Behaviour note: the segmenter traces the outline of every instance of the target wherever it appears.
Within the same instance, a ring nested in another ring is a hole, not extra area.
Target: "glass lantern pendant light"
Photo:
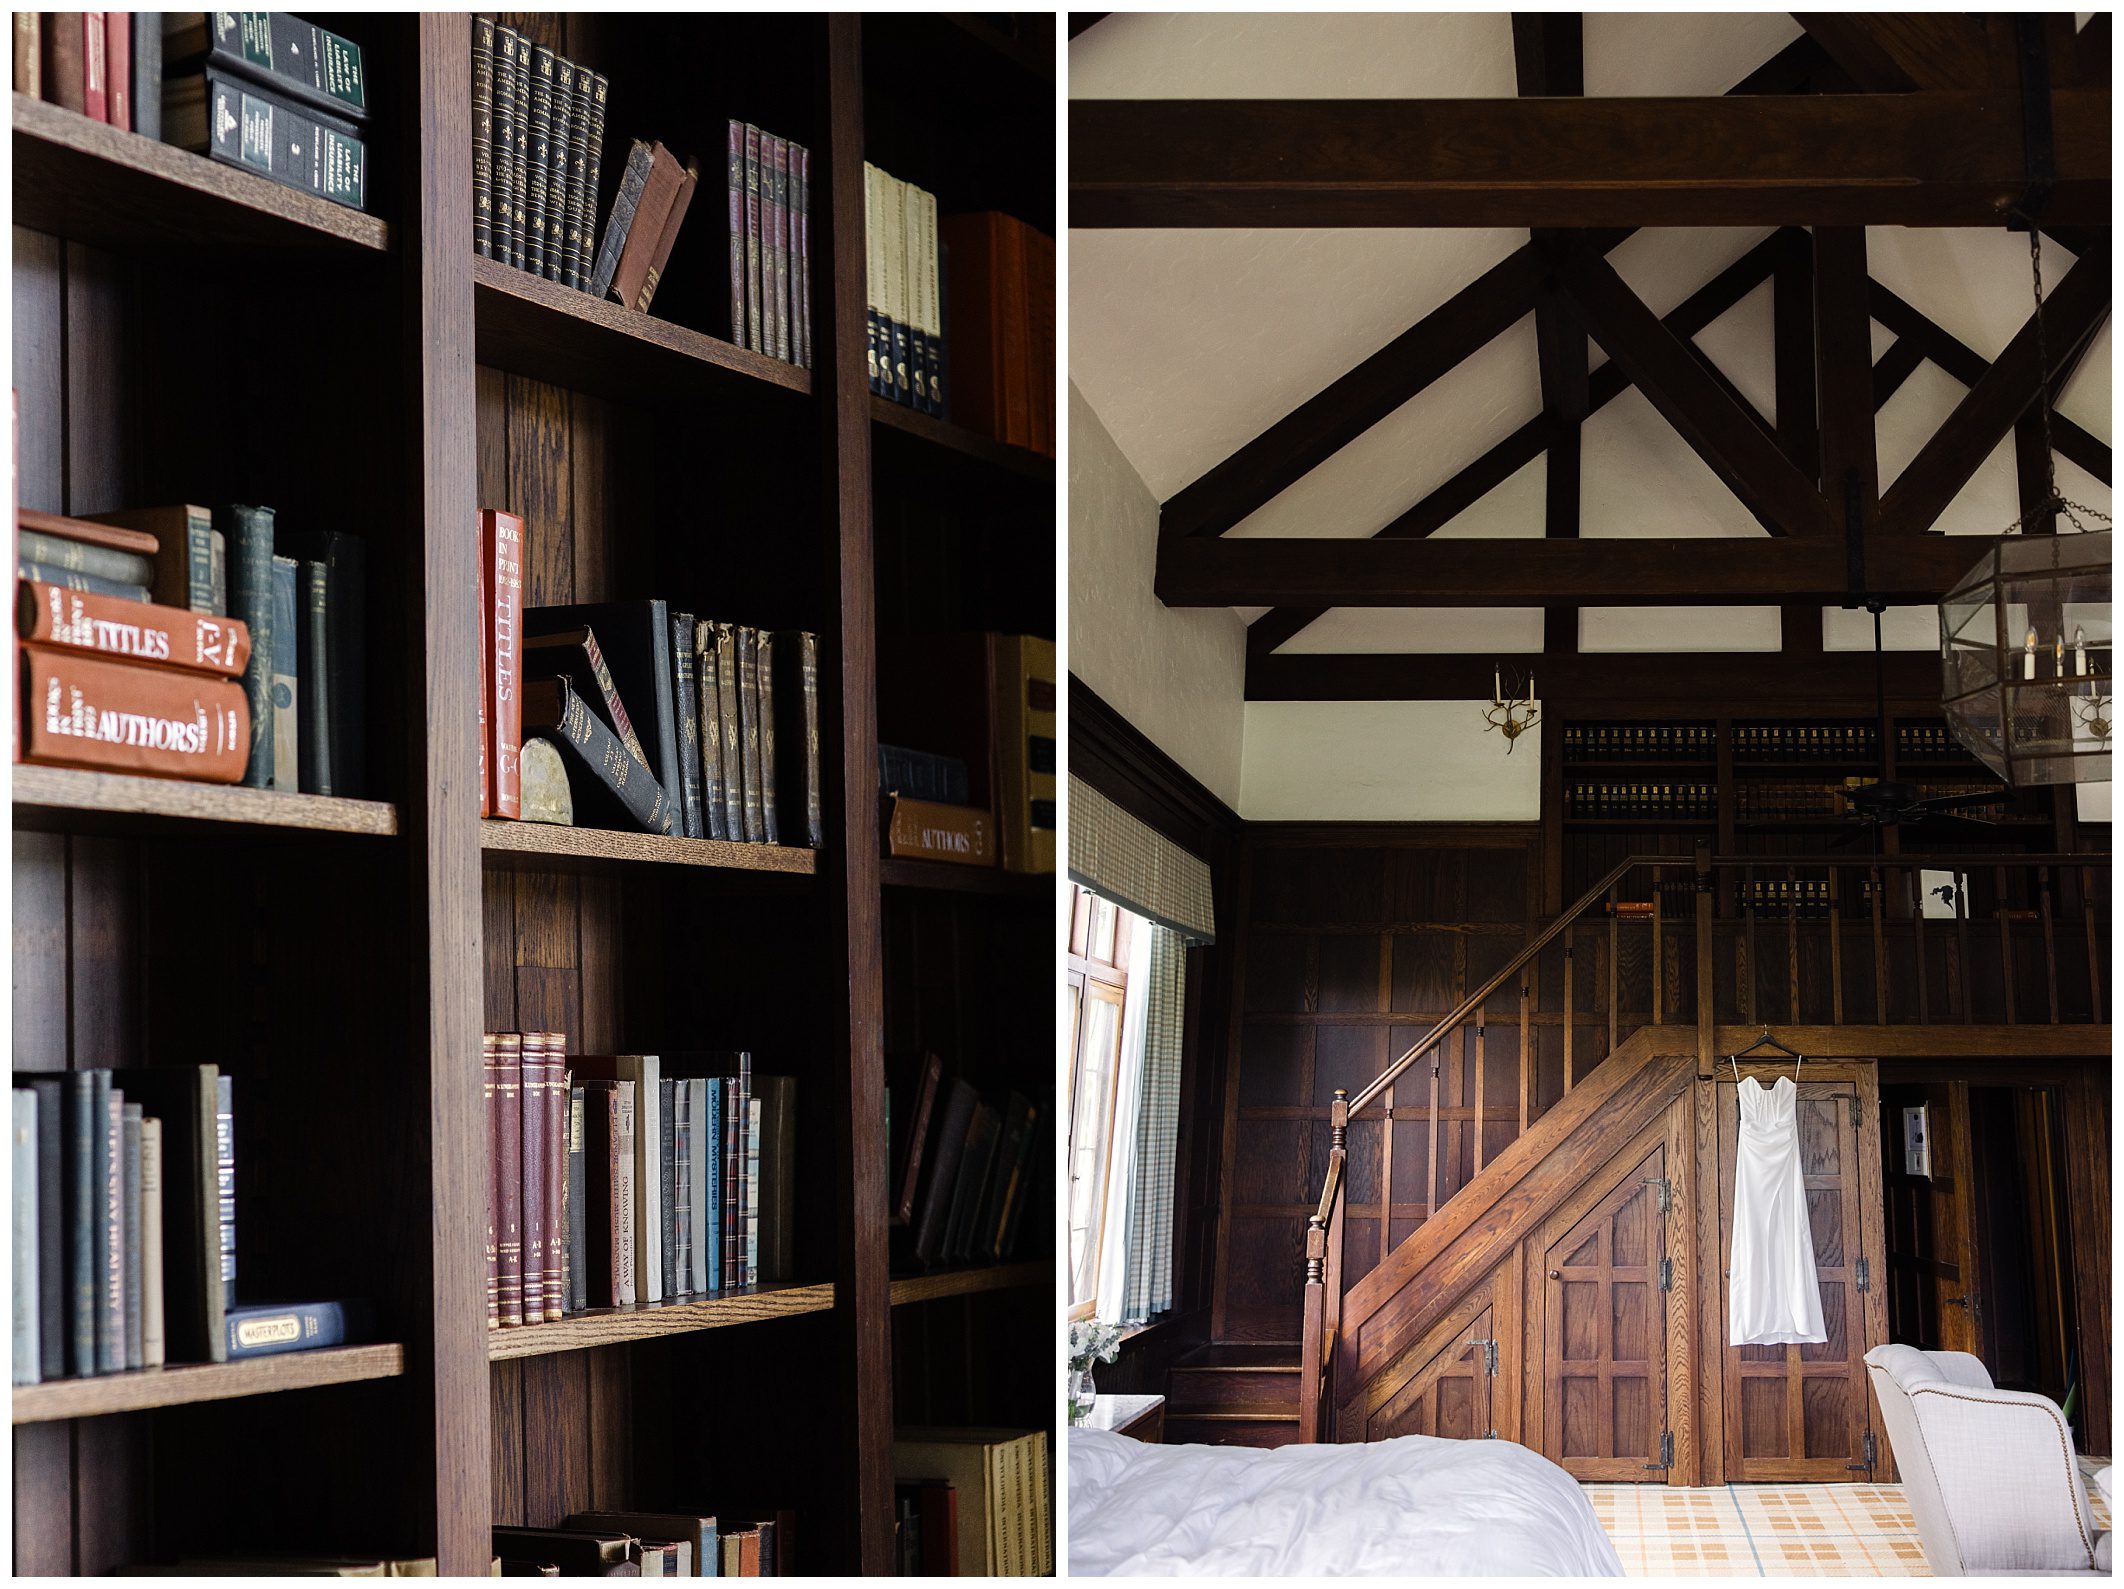
[[[1940,602],[1944,710],[1952,733],[1972,754],[2013,786],[2108,781],[2111,775],[2111,535],[2108,516],[2061,497],[2052,450],[2049,363],[2044,339],[2039,231],[2031,224],[2041,417],[2048,498],[2024,518]],[[2045,517],[2058,522],[2056,533],[2022,534]]]

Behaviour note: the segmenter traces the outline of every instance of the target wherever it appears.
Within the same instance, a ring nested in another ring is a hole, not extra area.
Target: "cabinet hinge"
[[[1855,1095],[1851,1098],[1852,1122],[1855,1129],[1863,1125],[1863,1099]]]
[[[1863,1432],[1861,1444],[1862,1460],[1846,1464],[1847,1468],[1871,1472],[1877,1464],[1877,1447],[1874,1434],[1869,1430]]]
[[[1674,1441],[1671,1431],[1663,1431],[1660,1440],[1660,1460],[1646,1463],[1642,1466],[1649,1470],[1666,1470],[1672,1468],[1674,1461]]]
[[[1661,1212],[1670,1211],[1672,1204],[1672,1182],[1665,1177],[1643,1177],[1643,1184],[1656,1188],[1658,1207]]]
[[[1474,1339],[1467,1343],[1469,1347],[1481,1347],[1483,1351],[1483,1371],[1486,1376],[1495,1377],[1499,1371],[1499,1343],[1494,1339]]]
[[[1855,1266],[1855,1287],[1858,1292],[1864,1293],[1870,1290],[1870,1266],[1866,1257],[1858,1257]]]
[[[1673,1279],[1673,1262],[1670,1256],[1660,1259],[1659,1272],[1659,1289],[1663,1292],[1671,1291]]]

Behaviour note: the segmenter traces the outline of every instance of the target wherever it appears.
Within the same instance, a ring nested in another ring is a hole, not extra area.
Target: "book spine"
[[[25,580],[18,591],[18,638],[123,661],[176,668],[228,677],[240,676],[250,651],[249,635],[241,623],[176,608],[128,602]]]
[[[225,1322],[227,1358],[232,1361],[292,1351],[307,1350],[343,1344],[347,1339],[346,1304],[334,1301],[281,1306],[255,1306],[229,1310]]]
[[[162,73],[162,32],[159,13],[132,13],[131,17],[132,129],[146,138],[158,140],[162,137],[161,97]]]
[[[799,632],[804,748],[804,805],[809,844],[814,848],[823,848],[822,776],[818,702],[818,663],[816,634]]]
[[[545,1316],[546,1177],[543,1170],[546,1117],[543,1049],[537,1034],[519,1034],[517,1040],[521,1071],[519,1172],[521,1217],[523,1322],[528,1326],[543,1323]]]
[[[694,1082],[682,1079],[671,1083],[674,1147],[672,1176],[667,1189],[667,1205],[674,1230],[673,1264],[667,1274],[673,1294],[691,1294],[695,1288],[692,1281],[694,1232],[691,1221],[694,1144],[690,1108]]]
[[[20,649],[26,708],[22,720],[22,759],[31,763],[232,783],[241,780],[251,736],[243,690],[235,683],[168,669],[136,667],[93,659],[79,653],[26,645]]]
[[[609,1307],[617,1304],[619,1290],[617,1188],[618,1083],[597,1082],[584,1086],[584,1180],[585,1192],[584,1249],[585,1299],[588,1306]]]
[[[686,837],[698,839],[707,837],[703,819],[700,768],[701,753],[695,673],[694,617],[683,613],[671,617],[675,716],[679,727],[681,782]]]
[[[163,1121],[147,1117],[142,1121],[140,1167],[142,1338],[142,1367],[152,1369],[164,1366],[167,1354],[164,1274],[163,1181]]]
[[[219,529],[210,531],[210,611],[225,616],[229,614],[226,537]]]
[[[650,164],[639,199],[619,251],[607,295],[627,307],[640,310],[645,288],[653,294],[650,280],[664,231],[683,186],[684,171],[670,151],[659,142],[653,145]]]
[[[39,13],[15,12],[13,31],[13,90],[32,98],[40,98],[42,94],[42,31]]]
[[[17,564],[17,578],[55,585],[64,589],[129,601],[146,602],[151,594],[148,585],[113,580],[89,573],[70,570],[53,565],[18,557]]]
[[[494,752],[492,762],[495,815],[505,819],[517,819],[521,813],[520,774],[517,761],[523,731],[518,647],[522,604],[523,520],[516,515],[487,509],[492,521],[493,559],[489,582],[493,598],[493,695],[490,714]]]
[[[912,390],[912,404],[920,412],[933,413],[926,380],[928,320],[926,290],[926,270],[923,247],[921,190],[910,182],[901,185],[902,215],[907,263],[909,373]]]
[[[935,194],[919,189],[925,304],[924,363],[931,413],[942,419],[947,412],[943,380],[943,353],[944,325],[937,200]]]
[[[701,1085],[704,1101],[703,1131],[698,1139],[704,1158],[700,1171],[705,1190],[697,1238],[703,1245],[700,1264],[703,1290],[720,1290],[724,1284],[721,1266],[721,1225],[723,1205],[723,1098],[721,1081],[707,1078]]]
[[[100,1270],[97,1264],[98,1196],[100,1185],[96,1172],[97,1115],[95,1071],[69,1073],[64,1079],[67,1119],[64,1202],[66,1237],[68,1344],[66,1372],[77,1377],[96,1374],[96,1307]]]
[[[743,787],[744,841],[758,843],[766,841],[762,798],[757,631],[741,624],[736,630],[739,665],[739,712]]]
[[[61,1076],[32,1077],[28,1086],[38,1100],[36,1121],[38,1134],[36,1160],[39,1309],[40,1380],[64,1377],[67,1370],[68,1320],[65,1179],[67,1172],[67,1150],[64,1144],[68,1128],[65,1082]]]
[[[756,671],[757,675],[762,827],[764,841],[770,844],[780,844],[780,828],[777,812],[777,778],[773,676],[773,656],[774,636],[770,630],[754,630],[757,655]]]
[[[587,216],[594,201],[594,192],[586,203],[585,190],[594,86],[592,72],[579,64],[572,69],[568,90],[571,102],[565,158],[564,234],[560,280],[564,286],[579,290],[584,281],[586,248]]]
[[[763,352],[778,359],[786,359],[786,331],[783,320],[786,295],[782,288],[781,174],[786,157],[784,140],[763,131],[760,138],[759,181],[760,277],[763,301]]]
[[[546,1177],[546,1316],[554,1322],[563,1316],[567,1295],[566,1249],[564,1245],[567,1211],[567,1152],[568,1090],[565,1062],[565,1035],[558,1032],[542,1033],[546,1074],[546,1149],[543,1166]]]
[[[588,290],[599,251],[596,224],[601,175],[602,148],[609,81],[603,74],[593,73],[591,80],[591,114],[585,176],[583,234],[583,256],[580,285]]]
[[[568,1277],[570,1310],[579,1311],[588,1305],[588,1266],[586,1219],[587,1205],[586,1163],[584,1154],[585,1090],[579,1086],[572,1086],[569,1096],[568,1153]]]
[[[523,268],[531,274],[544,276],[547,246],[547,198],[551,172],[551,131],[553,106],[554,52],[543,44],[533,44],[529,83],[528,163],[525,180],[525,240]]]
[[[580,767],[617,800],[643,832],[664,833],[670,821],[669,794],[643,764],[636,760],[563,680],[546,681],[559,691],[555,722],[537,721],[536,730],[556,743],[566,757]]]
[[[746,346],[764,354],[772,350],[767,335],[766,309],[762,293],[761,156],[762,134],[756,126],[746,123],[744,129],[745,298],[746,308]]]
[[[732,118],[726,125],[726,191],[727,243],[731,340],[737,347],[752,348],[746,323],[744,204],[744,158],[745,124]]]
[[[16,544],[18,559],[70,572],[86,573],[117,584],[151,586],[155,578],[154,560],[143,555],[90,544],[26,528],[18,528]]]
[[[274,631],[278,641],[272,685],[274,750],[272,787],[288,793],[300,790],[301,719],[303,706],[300,684],[299,566],[294,559],[275,555],[273,562],[274,592]]]
[[[83,111],[91,120],[108,121],[108,85],[105,32],[105,13],[81,13],[84,70],[83,83],[84,100]]]
[[[562,278],[566,250],[567,224],[568,154],[574,108],[573,79],[576,71],[573,63],[556,55],[552,64],[553,79],[550,90],[547,172],[544,203],[545,237],[542,275],[548,280],[558,282]]]
[[[891,239],[887,268],[891,289],[889,320],[891,340],[892,396],[904,406],[915,407],[915,391],[912,375],[911,333],[912,301],[906,193],[909,184],[888,174],[885,179],[887,194],[886,201]]]
[[[11,1235],[13,1256],[12,1381],[16,1385],[33,1384],[39,1381],[43,1354],[39,1332],[41,1321],[39,1272],[38,1095],[26,1088],[13,1091],[12,1183],[13,1195]]]
[[[648,767],[648,757],[619,693],[608,663],[594,633],[586,630],[583,649],[591,675],[599,690],[612,728],[629,750],[644,766]]]
[[[480,630],[478,699],[480,815],[483,819],[494,816],[493,794],[492,711],[494,637],[491,574],[493,561],[492,522],[483,509],[475,514],[478,609]]]
[[[676,191],[661,229],[646,272],[632,303],[637,312],[647,312],[675,244],[676,238],[698,187],[698,162],[689,161],[681,173]]]
[[[704,833],[709,839],[726,840],[729,836],[724,813],[724,794],[721,777],[721,739],[714,626],[711,620],[699,620],[695,627],[696,711],[698,723]]]
[[[139,1104],[129,1103],[123,1106],[121,1121],[123,1169],[122,1203],[124,1312],[123,1324],[125,1368],[132,1371],[143,1367],[142,1253],[140,1224],[142,1203],[140,1150],[143,1113]]]
[[[275,650],[273,571],[273,510],[236,504],[228,510],[231,548],[231,604],[234,616],[245,624],[251,639],[252,653],[243,673],[243,692],[249,711],[249,755],[240,780],[249,787],[270,788],[273,765],[273,721],[271,700]]]
[[[609,292],[653,163],[653,148],[637,139],[631,148],[605,229],[588,289],[593,296],[602,300]]]
[[[486,1300],[487,1329],[498,1329],[501,1324],[499,1274],[498,1225],[500,1202],[500,1174],[499,1141],[501,1118],[499,1086],[500,1058],[497,1034],[482,1034],[482,1079],[486,1140],[485,1238]]]
[[[526,1322],[524,1212],[522,1165],[526,1078],[520,1034],[496,1034],[498,1061],[496,1085],[499,1103],[496,1145],[498,1186],[497,1255],[499,1315],[502,1327],[521,1326]]]
[[[287,13],[208,13],[208,59],[257,76],[281,92],[323,111],[358,122],[367,118],[363,54],[358,44]]]
[[[303,701],[297,724],[308,726],[299,736],[299,771],[301,792],[326,796],[335,793],[331,752],[330,718],[331,680],[329,675],[327,570],[323,562],[307,561],[300,564],[300,618],[298,678]]]
[[[718,708],[721,748],[721,774],[727,839],[741,843],[745,838],[742,742],[739,719],[740,679],[735,626],[720,622],[714,625],[718,684]]]
[[[214,1140],[216,1203],[222,1289],[224,1298],[233,1299],[237,1272],[236,1165],[233,1099],[233,1078],[217,1073],[214,1086]]]
[[[324,113],[296,105],[245,80],[211,69],[206,72],[208,103],[203,150],[214,159],[258,172],[274,181],[358,210],[366,208],[365,147],[355,128]]]
[[[101,1202],[98,1236],[98,1252],[102,1270],[98,1299],[96,1357],[99,1373],[110,1374],[125,1368],[123,1094],[112,1085],[110,1071],[98,1071],[97,1168]]]
[[[745,1253],[742,1283],[752,1285],[759,1280],[762,1104],[755,1096],[748,1100],[746,1115],[745,1216]]]
[[[78,113],[85,113],[85,33],[81,13],[43,13],[41,91],[43,99]]]
[[[491,194],[492,210],[490,221],[491,257],[512,265],[511,200],[515,162],[515,136],[517,113],[515,93],[515,65],[521,41],[517,31],[507,25],[497,24],[494,31],[492,162]]]
[[[674,1079],[664,1078],[659,1081],[660,1094],[658,1168],[661,1211],[657,1233],[660,1249],[662,1295],[666,1300],[675,1297],[682,1288],[677,1285],[677,1225],[671,1191],[676,1184],[678,1132],[675,1111],[677,1089]]]
[[[797,359],[798,365],[808,368],[813,365],[812,329],[812,301],[809,245],[810,235],[810,150],[804,146],[792,145],[795,200],[795,254],[797,265],[795,303],[795,315],[799,333]]]
[[[636,1151],[636,1113],[634,1083],[621,1081],[615,1090],[615,1116],[612,1161],[614,1223],[612,1237],[617,1278],[616,1301],[619,1305],[634,1305],[637,1299],[635,1173]]]
[[[773,203],[776,268],[775,289],[777,324],[776,356],[786,362],[793,362],[791,319],[791,283],[792,257],[789,212],[789,146],[786,139],[776,136],[773,147]]]
[[[104,17],[105,33],[106,119],[110,125],[129,132],[133,127],[132,102],[131,13],[105,12]]]
[[[743,1141],[739,1128],[743,1115],[742,1099],[737,1078],[727,1077],[717,1080],[722,1103],[721,1154],[720,1284],[725,1290],[740,1285],[739,1246]]]
[[[494,124],[494,65],[495,25],[492,18],[476,14],[472,19],[472,137],[474,197],[474,248],[479,257],[492,257]]]
[[[519,36],[514,68],[514,94],[516,113],[514,124],[514,159],[511,175],[510,206],[511,249],[509,263],[516,269],[525,269],[530,241],[527,204],[532,145],[534,43],[527,32]]]

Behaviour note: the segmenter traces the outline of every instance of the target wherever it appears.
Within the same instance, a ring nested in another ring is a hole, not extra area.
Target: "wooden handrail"
[[[1335,1199],[1344,1176],[1346,1155],[1344,1149],[1336,1148],[1330,1151],[1328,1169],[1319,1203],[1316,1217],[1324,1229],[1332,1217]]]

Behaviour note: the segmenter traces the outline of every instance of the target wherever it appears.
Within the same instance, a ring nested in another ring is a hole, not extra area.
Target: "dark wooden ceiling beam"
[[[1606,702],[1633,708],[1654,704],[1687,704],[1700,709],[1706,700],[1842,705],[1871,712],[1875,677],[1870,653],[1628,653],[1543,653],[1532,654],[1288,654],[1248,657],[1244,697],[1251,701],[1483,700],[1489,696],[1493,668],[1534,677],[1547,710]],[[1890,699],[1937,701],[1940,682],[1938,657],[1929,652],[1891,652],[1884,657],[1887,691]]]
[[[1821,494],[1826,499],[1827,523],[1847,552],[1850,586],[1870,588],[1872,556],[1866,542],[1879,528],[1880,508],[1870,319],[1867,307],[1866,235],[1863,228],[1817,228],[1812,237],[1815,356],[1821,440]]]
[[[1873,365],[1873,403],[1877,414],[1901,386],[1926,360],[1925,352],[1915,339],[1900,335]]]
[[[1763,431],[1760,421],[1728,396],[1690,345],[1661,323],[1604,259],[1578,252],[1560,266],[1560,283],[1592,335],[1672,426],[1768,531],[1780,535],[1819,533],[1823,527],[1822,496]]]
[[[1929,529],[2039,394],[2036,320],[2032,316],[1884,495],[1879,509],[1883,531],[1905,537]],[[2047,298],[2043,327],[2053,376],[2075,362],[2108,314],[2110,286],[2107,251],[2096,251],[2082,257]]]
[[[1922,352],[1923,356],[1965,386],[1973,387],[1990,372],[1991,363],[1876,279],[1869,284],[1869,310],[1873,319]],[[2106,484],[2110,483],[2111,446],[2063,415],[2054,415],[2053,428],[2056,451]],[[1884,362],[1895,353],[1883,354]]]
[[[2011,81],[2011,62],[2001,52],[2011,46],[1980,17],[1960,12],[1935,11],[1904,13],[1793,13],[1795,19],[1864,90],[1880,92],[1907,92],[1915,90],[1978,90],[2001,86]]]
[[[1491,100],[1074,100],[1070,112],[1070,225],[1082,227],[1629,227],[1653,225],[1982,225],[1999,223],[2027,186],[2017,94],[1960,90],[1906,94]],[[2100,226],[2110,217],[2108,92],[2059,89],[2052,97],[2058,180],[2045,221]]]
[[[1778,234],[1780,245],[1773,280],[1773,370],[1777,441],[1807,481],[1818,485],[1822,477],[1820,421],[1818,406],[1813,240],[1807,231],[1793,227]],[[1823,641],[1819,609],[1787,603],[1780,612],[1782,647],[1789,652],[1819,652]]]
[[[1812,536],[1776,538],[1590,538],[1573,541],[1515,538],[1266,538],[1176,539],[1159,545],[1156,593],[1169,607],[1268,605],[1542,607],[1553,605],[1839,604],[1850,596],[1842,538]],[[1949,587],[1993,541],[1984,536],[1915,535],[1877,541],[1868,551],[1867,588],[1892,602],[1929,602]]]

